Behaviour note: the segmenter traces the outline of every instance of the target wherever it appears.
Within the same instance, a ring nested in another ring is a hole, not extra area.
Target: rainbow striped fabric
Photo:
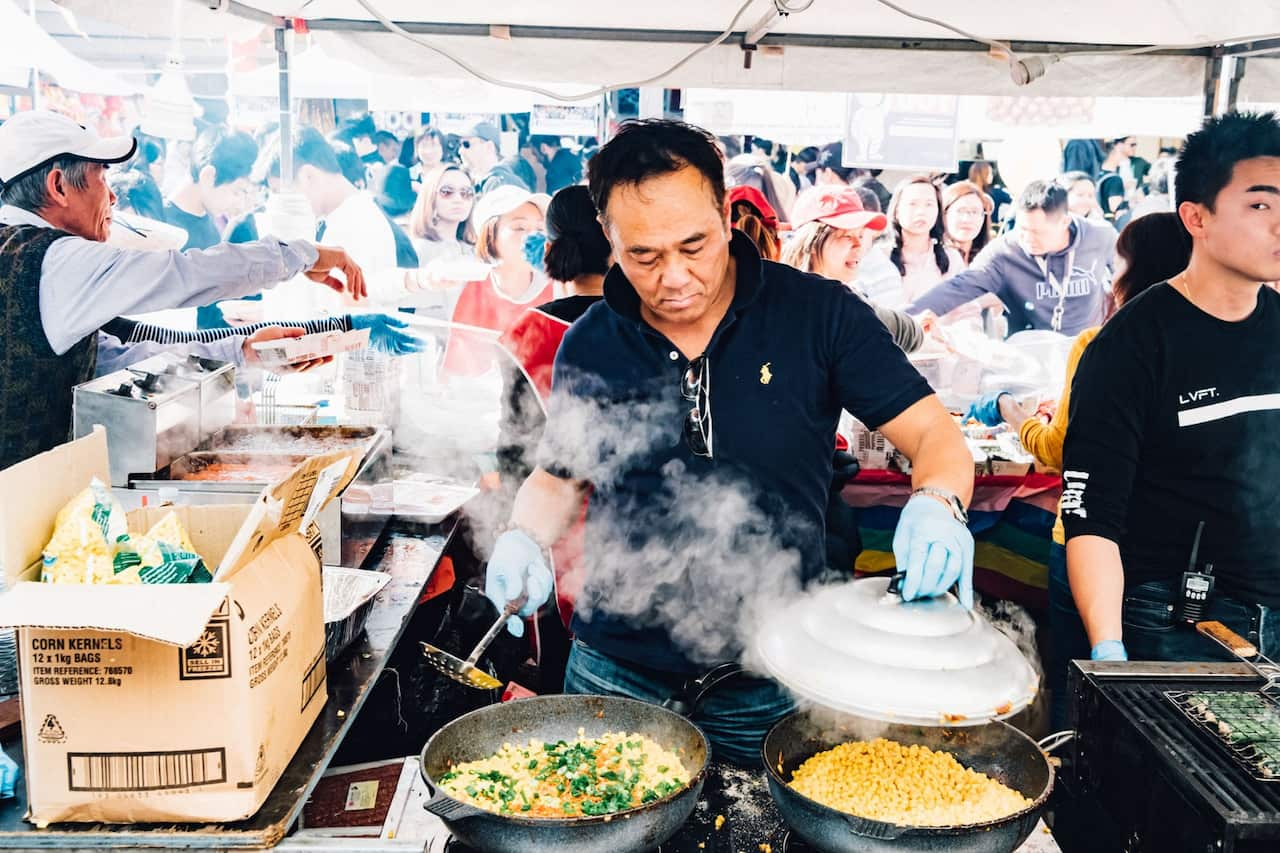
[[[988,476],[976,478],[974,496],[969,512],[970,527],[975,537],[975,587],[986,596],[1011,600],[1034,611],[1047,609],[1047,566],[1052,530],[1061,493],[1061,478],[1055,474],[1034,473],[1023,476]],[[855,564],[858,573],[876,573],[894,569],[891,540],[902,508],[911,494],[910,478],[895,471],[865,470],[842,491],[845,502],[859,510],[859,522],[864,549]]]

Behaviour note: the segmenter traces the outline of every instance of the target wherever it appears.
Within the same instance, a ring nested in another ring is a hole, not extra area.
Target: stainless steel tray
[[[377,427],[322,425],[286,425],[276,426],[232,425],[207,438],[197,449],[201,451],[266,452],[311,455],[345,449],[354,445],[373,445],[380,431]]]

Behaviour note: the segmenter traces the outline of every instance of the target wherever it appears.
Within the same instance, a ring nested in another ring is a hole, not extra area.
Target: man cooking
[[[740,659],[757,612],[818,575],[824,564],[824,522],[836,425],[843,408],[879,430],[912,460],[914,493],[902,513],[894,544],[907,598],[939,595],[958,582],[965,605],[972,604],[972,539],[963,521],[972,486],[972,459],[954,422],[866,304],[842,285],[762,260],[748,238],[731,230],[720,155],[713,136],[683,123],[653,120],[629,123],[589,162],[589,186],[616,261],[604,284],[605,297],[569,329],[556,361],[548,421],[535,470],[518,492],[509,528],[496,542],[488,567],[486,593],[501,608],[526,596],[518,615],[531,616],[553,592],[545,551],[577,516],[582,495],[592,487],[587,523],[586,572],[572,627],[576,637],[565,682],[566,692],[610,693],[659,703],[679,691],[686,680],[719,661]],[[742,765],[758,764],[760,742],[770,726],[793,708],[790,699],[771,681],[744,676],[712,693],[695,716],[721,757]]]
[[[61,444],[71,436],[73,387],[93,377],[100,328],[115,317],[169,308],[197,306],[249,295],[301,273],[318,283],[363,299],[365,292],[363,273],[341,249],[267,239],[239,245],[221,245],[206,251],[158,252],[126,250],[106,245],[115,197],[104,179],[108,165],[130,159],[137,143],[130,137],[101,138],[63,115],[38,110],[20,113],[0,125],[0,304],[4,324],[0,374],[4,403],[0,410],[0,469]],[[241,349],[251,358],[250,341],[297,335],[301,330],[266,329],[251,338],[234,337],[221,346]]]

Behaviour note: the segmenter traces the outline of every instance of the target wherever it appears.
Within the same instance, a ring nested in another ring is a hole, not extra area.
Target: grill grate
[[[1267,783],[1280,782],[1280,710],[1273,701],[1256,692],[1206,690],[1202,691],[1167,691],[1163,694],[1183,713],[1224,747],[1243,770],[1256,780]]]
[[[1280,785],[1262,784],[1234,758],[1217,737],[1199,724],[1195,724],[1165,696],[1169,681],[1112,683],[1103,685],[1103,693],[1132,720],[1137,731],[1158,750],[1176,763],[1185,777],[1213,807],[1220,814],[1230,819],[1250,823],[1280,821]],[[1240,693],[1253,692],[1247,688]]]

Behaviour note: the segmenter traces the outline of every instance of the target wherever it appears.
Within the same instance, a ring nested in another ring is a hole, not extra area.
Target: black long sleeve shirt
[[[1198,564],[1212,563],[1219,588],[1232,596],[1273,606],[1280,606],[1280,294],[1262,287],[1255,311],[1241,322],[1225,322],[1197,309],[1170,285],[1158,285],[1134,300],[1110,320],[1086,350],[1074,378],[1064,452],[1063,517],[1067,538],[1094,534],[1119,544],[1128,588],[1147,581],[1177,577],[1186,569],[1197,524],[1205,522]]]

